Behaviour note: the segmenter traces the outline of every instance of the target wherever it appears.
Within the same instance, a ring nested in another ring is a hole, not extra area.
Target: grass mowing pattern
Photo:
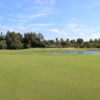
[[[59,55],[36,53],[32,52],[32,48],[31,50],[22,51],[0,51],[0,53],[3,52],[0,55],[0,100],[100,100],[100,55]]]

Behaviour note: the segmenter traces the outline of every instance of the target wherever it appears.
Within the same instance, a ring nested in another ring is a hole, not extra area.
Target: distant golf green
[[[67,49],[51,49],[47,48],[49,49],[37,49],[17,50],[4,50],[0,51],[0,100],[100,100],[100,55],[94,55],[96,54],[90,55],[81,55],[75,54],[77,55],[71,54],[50,54],[45,51],[75,51],[88,50],[86,49],[75,49],[71,48]]]

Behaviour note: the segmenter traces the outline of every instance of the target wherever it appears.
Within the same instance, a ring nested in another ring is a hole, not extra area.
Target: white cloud
[[[19,26],[19,30],[21,30],[25,31],[26,29],[27,28],[23,26]]]
[[[36,4],[43,4],[50,5],[54,5],[55,4],[55,0],[36,0],[35,3]]]
[[[81,29],[78,27],[78,24],[74,23],[69,23],[67,28],[71,30],[72,31],[77,32]]]
[[[31,24],[31,26],[39,27],[43,27],[52,26],[55,24],[53,23],[49,23],[47,24],[42,23],[38,24]]]
[[[25,24],[30,23],[31,25],[32,21],[34,23],[33,20],[37,19],[36,20],[40,18],[43,19],[41,18],[46,18],[53,13],[53,8],[52,6],[48,6],[48,5],[52,5],[55,4],[55,0],[26,0],[25,3],[21,1],[20,3],[20,0],[16,0],[12,3],[14,3],[13,7],[8,8],[8,11],[10,8],[10,12],[12,12],[16,9],[12,9],[15,7],[16,8],[18,7],[19,8],[23,6],[23,10],[22,8],[21,11],[13,13],[6,12],[4,16],[4,17],[8,19],[6,19],[7,21],[5,22],[10,23],[12,23],[14,26],[14,24],[18,24],[19,23],[27,25]],[[54,24],[52,23],[47,24],[49,23],[46,24],[45,22],[44,24],[40,23],[39,24],[33,24],[33,26],[38,26],[36,27],[43,26],[51,26]],[[38,8],[34,8],[36,7],[34,3],[33,5],[33,2],[40,2],[44,4],[46,4],[46,6],[44,5],[36,5],[40,7]],[[31,4],[27,4],[31,6],[26,6],[26,7],[25,9],[24,5],[26,2]],[[3,19],[2,15],[0,18],[1,19]]]
[[[47,15],[44,13],[38,13],[34,14],[19,14],[15,17],[21,19],[22,20],[23,19],[28,20],[32,20],[36,18],[41,17]]]
[[[71,23],[70,21],[67,25],[67,29],[70,31],[75,32],[79,32],[86,29],[88,27],[84,25],[79,23],[76,18],[72,18]]]
[[[85,31],[87,30],[87,26],[84,25],[79,23],[76,18],[72,18],[70,22],[62,27],[62,29],[53,28],[49,30],[49,32],[54,33],[61,35],[61,37],[64,36],[71,37],[69,38],[74,38],[85,37],[86,36]]]
[[[59,33],[61,31],[58,29],[52,29],[48,31],[51,31],[49,32],[55,33]]]
[[[13,28],[13,26],[4,25],[0,25],[0,30],[3,32],[9,31],[8,30],[12,31],[16,30]]]
[[[39,32],[40,30],[40,32],[46,28],[47,27],[55,25],[54,23],[46,23],[32,24],[26,24],[28,25],[25,24],[19,23],[12,26],[11,24],[11,26],[9,25],[2,25],[1,23],[0,28],[0,30],[5,33],[7,33],[5,32],[9,30],[9,31],[22,32],[20,33],[29,32]]]
[[[38,32],[39,31],[41,32],[42,31],[48,27],[50,26],[50,27],[56,24],[52,23],[41,23],[41,20],[40,23],[37,24],[38,20],[37,22],[34,20],[40,18],[42,18],[40,19],[48,17],[50,15],[54,12],[53,9],[53,5],[55,4],[55,0],[25,0],[25,2],[18,0],[16,0],[12,2],[13,6],[9,7],[7,6],[3,6],[9,9],[5,9],[8,11],[6,12],[5,12],[4,16],[1,16],[0,19],[7,18],[6,20],[6,24],[3,23],[4,21],[1,22],[0,29],[2,32],[6,32],[8,30],[13,31],[20,32],[24,33],[22,32],[34,31]],[[9,13],[15,11],[18,7],[18,10],[19,12]],[[19,7],[20,8],[22,7],[24,8],[19,11]],[[38,9],[34,7],[38,6],[39,7]],[[25,5],[25,3],[30,3],[27,5]],[[35,22],[36,22],[36,24],[34,23]]]
[[[91,39],[96,39],[100,38],[100,32],[96,32],[98,33],[94,33],[91,35],[90,36]]]
[[[68,32],[68,36],[72,36],[74,38],[83,38],[85,40],[93,39],[98,38],[100,38],[100,27],[92,27],[84,25],[78,22],[79,21],[75,18],[74,18],[65,26],[67,26],[66,29]]]
[[[50,29],[49,32],[54,33],[61,35],[65,35],[69,34],[65,31],[67,30],[61,30],[54,28],[56,29]]]
[[[17,20],[13,18],[8,20],[11,22],[18,23],[19,23],[23,24],[29,21],[26,19],[17,19]]]
[[[20,14],[13,14],[9,16],[8,17],[8,21],[18,24],[21,24],[19,23],[24,24],[28,24],[26,23],[34,20],[38,18],[46,17],[46,13],[34,13],[36,14],[28,13],[22,13]],[[3,19],[3,17],[0,17],[0,19]]]

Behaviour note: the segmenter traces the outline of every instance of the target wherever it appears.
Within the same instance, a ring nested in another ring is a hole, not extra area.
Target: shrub
[[[0,49],[7,49],[7,45],[5,40],[1,40],[0,43]]]
[[[20,41],[16,40],[16,41],[11,42],[9,50],[10,49],[23,49],[23,45]]]

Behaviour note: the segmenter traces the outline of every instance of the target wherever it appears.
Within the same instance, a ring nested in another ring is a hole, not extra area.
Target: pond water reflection
[[[48,53],[55,54],[100,54],[100,51],[74,51],[76,52],[72,51],[67,51],[65,52],[50,52]]]

